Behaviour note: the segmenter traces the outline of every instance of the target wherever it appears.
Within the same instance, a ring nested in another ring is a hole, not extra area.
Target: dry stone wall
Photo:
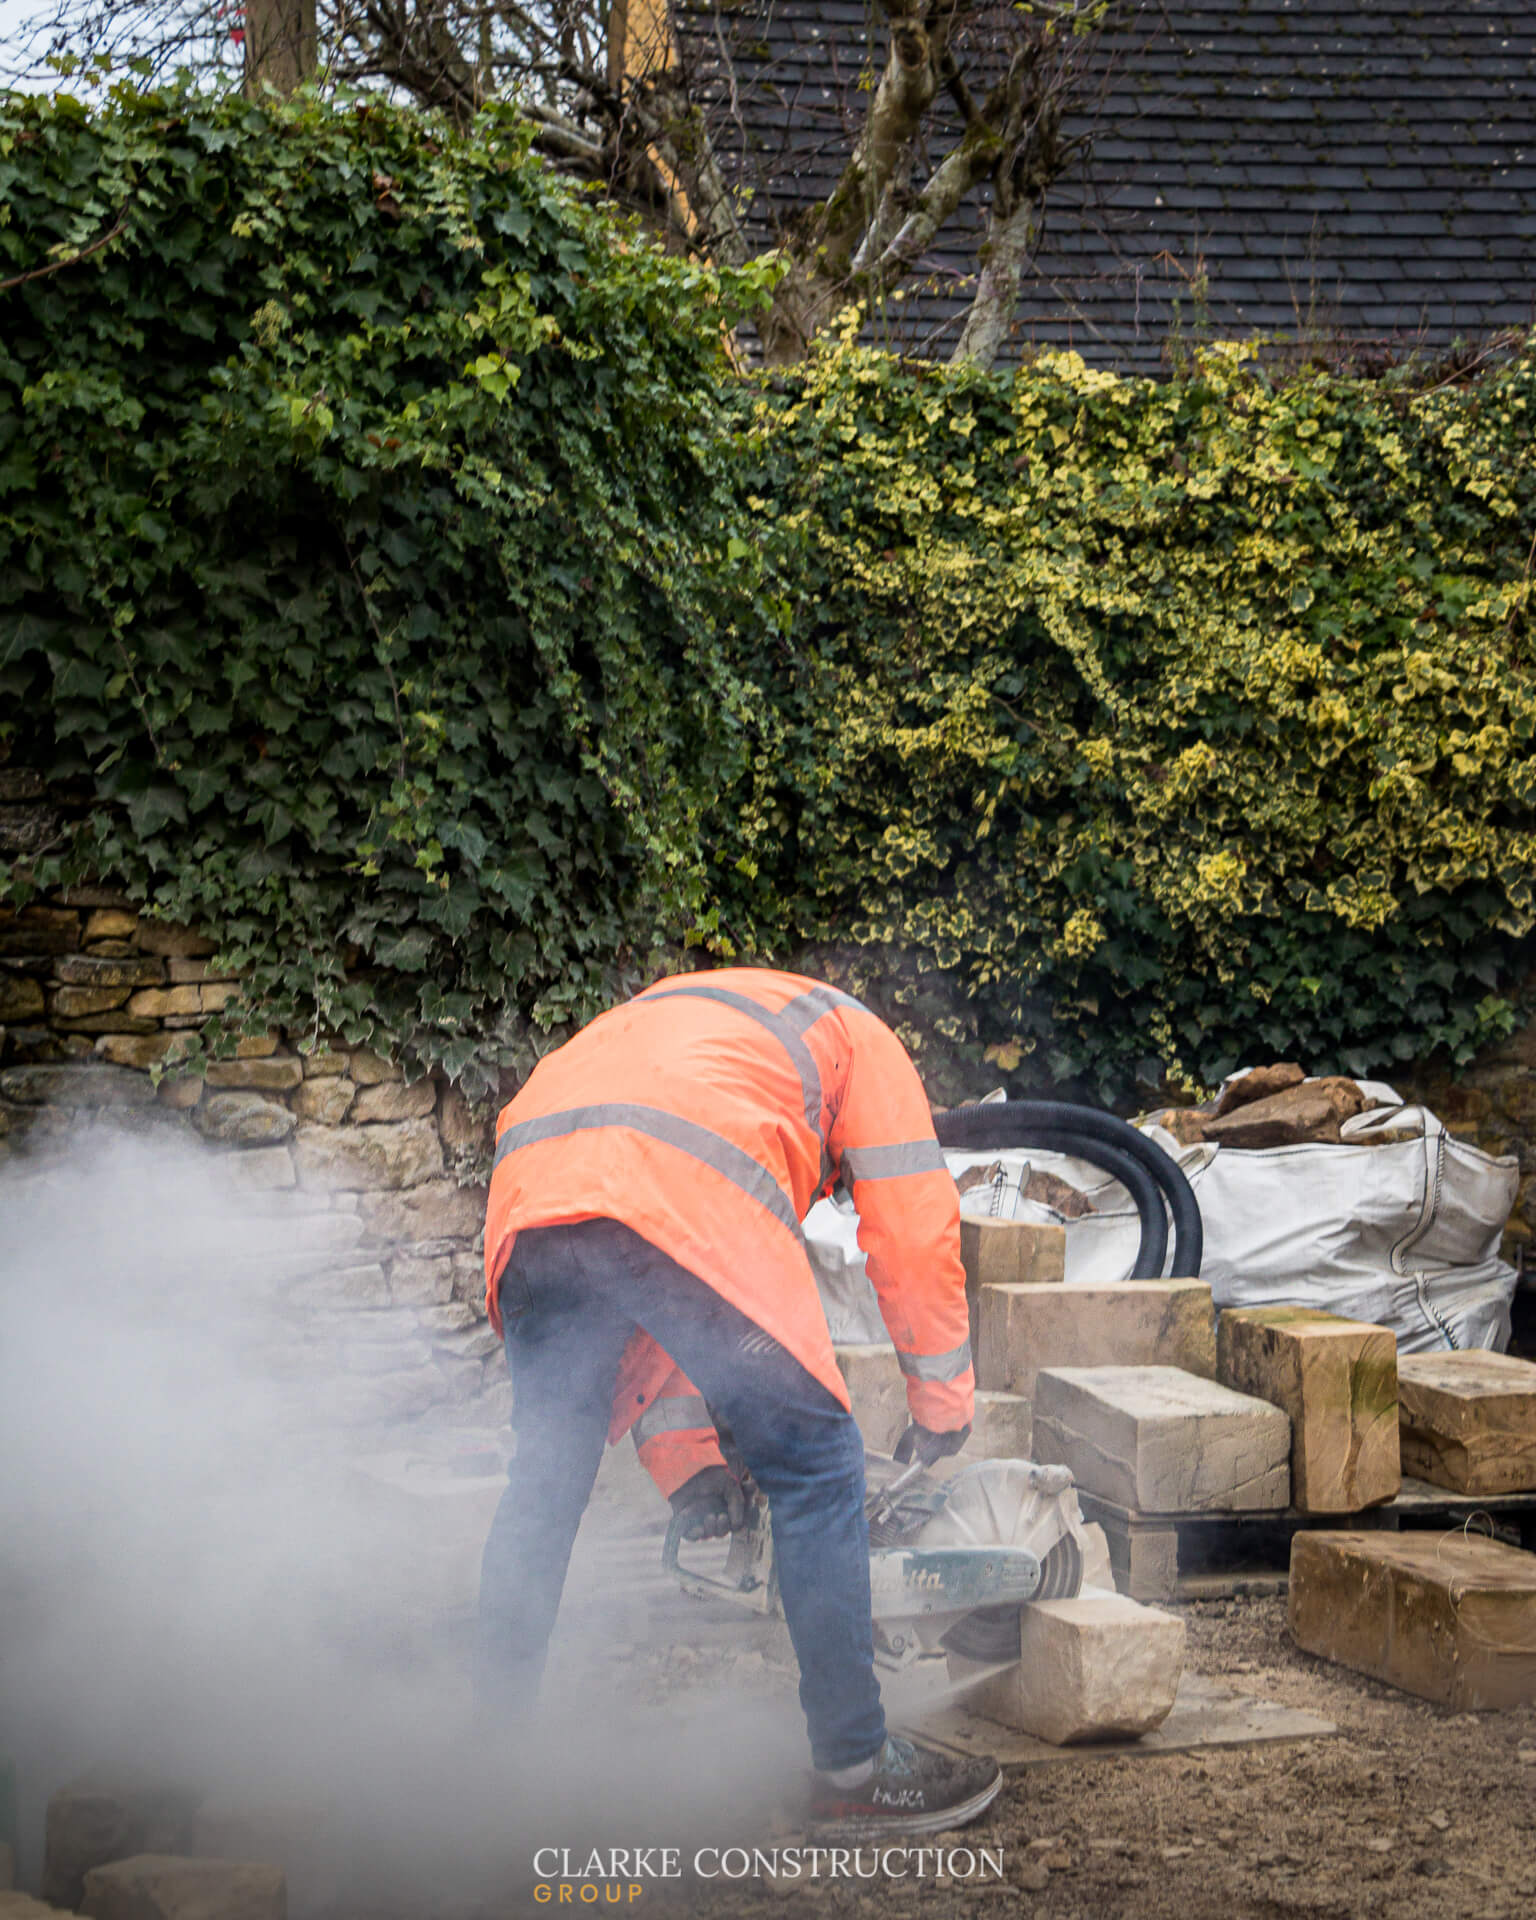
[[[235,1059],[208,1062],[202,1074],[174,1070],[193,1030],[238,993],[238,982],[218,974],[212,944],[194,931],[139,916],[124,896],[86,887],[0,918],[0,1178],[45,1177],[49,1162],[98,1127],[197,1145],[220,1189],[237,1199],[230,1231],[247,1243],[231,1251],[286,1287],[285,1306],[296,1328],[346,1330],[335,1349],[351,1376],[329,1400],[340,1417],[366,1423],[465,1410],[478,1419],[503,1419],[509,1403],[504,1360],[483,1306],[482,1236],[492,1115],[472,1111],[457,1091],[436,1077],[406,1084],[399,1069],[370,1051],[311,1044],[277,1032],[242,1040]]]

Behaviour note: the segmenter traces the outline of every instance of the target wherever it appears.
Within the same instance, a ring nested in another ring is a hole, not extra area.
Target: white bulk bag
[[[1160,1127],[1144,1128],[1180,1164],[1201,1206],[1206,1246],[1202,1271],[1218,1306],[1303,1305],[1391,1327],[1402,1351],[1507,1346],[1516,1273],[1497,1253],[1518,1184],[1517,1161],[1491,1157],[1450,1134],[1427,1108],[1395,1105],[1365,1111],[1342,1124],[1342,1141],[1239,1150],[1204,1144],[1182,1147]],[[962,1195],[963,1213],[1061,1223],[1066,1229],[1066,1284],[1106,1284],[1128,1278],[1139,1244],[1139,1220],[1123,1188],[1094,1166],[1068,1155],[1018,1149],[947,1152],[946,1161],[957,1178],[970,1168],[1002,1165],[1003,1178]],[[806,1219],[806,1235],[833,1338],[838,1343],[887,1342],[856,1235],[857,1219],[849,1202],[821,1202]],[[1054,1174],[1084,1193],[1096,1211],[1071,1221],[1020,1194],[1031,1167]],[[1397,1101],[1390,1087],[1363,1081],[1368,1096]]]

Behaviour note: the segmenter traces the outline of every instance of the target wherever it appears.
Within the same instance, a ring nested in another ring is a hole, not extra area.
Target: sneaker
[[[851,1836],[862,1834],[925,1834],[963,1826],[980,1816],[996,1799],[1002,1784],[1002,1772],[995,1759],[955,1756],[890,1735],[874,1758],[871,1773],[853,1785],[839,1785],[829,1774],[817,1773],[812,1791],[811,1822],[815,1830]]]

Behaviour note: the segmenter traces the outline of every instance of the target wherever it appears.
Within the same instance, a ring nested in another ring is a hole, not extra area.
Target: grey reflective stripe
[[[907,1175],[948,1171],[942,1150],[936,1138],[875,1147],[849,1148],[842,1155],[842,1171],[849,1182],[890,1179]]]
[[[897,1352],[898,1363],[902,1374],[923,1382],[941,1383],[954,1380],[972,1367],[971,1345],[968,1338],[957,1348],[945,1354],[925,1356]]]
[[[637,1447],[663,1433],[703,1429],[714,1430],[714,1423],[702,1396],[691,1395],[658,1399],[637,1418],[631,1431]]]
[[[788,1054],[801,1082],[806,1120],[810,1130],[820,1136],[821,1088],[819,1075],[813,1056],[796,1027],[785,1023],[781,1015],[744,996],[722,989],[705,986],[691,986],[682,988],[666,988],[638,996],[639,1001],[650,1004],[686,997],[701,998],[723,1004],[752,1018],[765,1028]]]
[[[614,1103],[557,1112],[511,1126],[499,1139],[494,1164],[498,1166],[506,1155],[525,1146],[588,1130],[617,1127],[635,1131],[683,1151],[724,1175],[801,1240],[800,1223],[793,1204],[770,1173],[744,1150],[709,1129],[665,1111],[636,1104]]]
[[[868,1012],[857,999],[835,988],[818,986],[794,998],[779,1010],[779,1018],[787,1023],[793,1031],[803,1032],[829,1011],[842,1007]]]

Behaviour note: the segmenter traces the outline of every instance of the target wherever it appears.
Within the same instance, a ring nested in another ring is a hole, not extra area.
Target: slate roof
[[[1022,297],[1013,348],[1072,345],[1095,364],[1151,370],[1166,360],[1170,331],[1229,337],[1260,333],[1439,350],[1502,327],[1536,325],[1536,0],[1466,0],[1453,10],[1413,0],[1144,0],[1104,45],[1110,80],[1096,116],[1092,157],[1054,189],[1036,273]],[[848,149],[839,110],[873,13],[861,0],[738,0],[720,15],[735,52],[737,131],[723,134],[727,160],[742,176],[786,146],[793,203],[826,194]],[[963,323],[982,212],[973,205],[934,243],[923,286],[874,317],[870,331],[907,349],[945,358]],[[934,154],[957,137],[953,112],[935,131]],[[752,215],[765,241],[772,229],[760,195]],[[879,26],[870,45],[877,72],[886,54]],[[715,104],[728,104],[717,72]]]

